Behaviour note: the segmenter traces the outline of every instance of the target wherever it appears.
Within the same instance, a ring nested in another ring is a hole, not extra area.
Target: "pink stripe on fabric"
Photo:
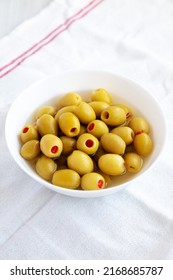
[[[24,61],[29,57],[36,53],[37,52],[46,45],[50,43],[52,41],[59,35],[64,31],[68,29],[71,24],[78,20],[82,18],[86,15],[92,10],[99,4],[104,0],[97,1],[99,0],[94,0],[88,3],[88,4],[81,9],[75,14],[67,19],[64,23],[60,25],[53,30],[47,35],[45,37],[35,44],[30,48],[7,64],[0,68],[0,72],[1,71],[5,69],[9,66],[13,64],[18,61],[18,63],[1,75],[0,74],[0,78],[4,77],[6,75],[16,68],[17,67]],[[32,53],[31,51],[34,49],[35,49]],[[29,55],[26,55],[30,52],[31,52]],[[47,42],[45,41],[48,39],[49,39]],[[52,37],[50,36],[55,35]],[[50,39],[48,38],[51,37]]]
[[[84,7],[80,10],[74,15],[70,17],[62,24],[61,24],[58,26],[42,39],[20,55],[7,64],[0,68],[0,71],[4,70],[6,68],[10,65],[17,61],[20,58],[26,54],[34,48],[36,47],[45,40],[51,36],[51,35],[62,27],[66,25],[71,19],[79,14],[89,6],[96,1],[98,0],[94,0],[90,2]]]

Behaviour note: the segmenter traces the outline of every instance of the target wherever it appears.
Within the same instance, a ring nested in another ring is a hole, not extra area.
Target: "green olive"
[[[98,190],[103,189],[106,185],[104,177],[98,173],[94,172],[90,172],[92,173],[88,173],[82,176],[81,181],[81,188],[84,190]]]
[[[102,111],[101,116],[101,120],[104,121],[107,125],[114,126],[118,126],[123,124],[126,120],[126,115],[125,111],[121,108],[117,106],[109,106],[109,107]]]
[[[29,141],[30,140],[38,140],[39,138],[39,136],[37,130],[34,126],[28,125],[26,125],[22,130],[20,134],[20,138],[23,143],[25,143]]]
[[[77,105],[81,103],[82,99],[80,95],[76,93],[72,92],[66,94],[59,100],[59,104],[64,107],[65,106]]]
[[[63,146],[62,142],[60,138],[54,135],[50,134],[45,134],[41,139],[40,144],[40,148],[43,154],[50,158],[55,158],[61,155],[63,147]]]
[[[76,142],[77,149],[82,151],[89,155],[91,155],[95,153],[98,149],[99,145],[99,142],[97,138],[91,134],[89,133],[85,133],[81,135],[80,135],[78,139],[77,140],[77,144]]]
[[[100,157],[98,161],[98,165],[101,171],[106,174],[109,175],[115,176],[116,175],[122,175],[125,171],[124,160],[121,156],[116,154],[111,154],[105,154]]]
[[[79,174],[75,171],[70,169],[60,169],[62,170],[57,170],[53,175],[52,181],[53,185],[59,186],[65,188],[71,189],[75,189],[79,187],[80,183],[80,178]]]
[[[100,88],[95,90],[94,90],[91,95],[91,100],[94,101],[100,101],[105,102],[109,104],[113,103],[112,102],[112,99],[108,91],[102,88]]]
[[[59,126],[61,130],[65,135],[69,137],[73,137],[78,135],[80,131],[80,124],[79,120],[76,116],[76,115],[70,112],[66,112],[62,114],[61,115],[59,118]]]
[[[92,121],[96,119],[96,115],[94,110],[93,109],[89,104],[85,102],[81,102],[76,108],[74,112],[74,113],[79,119],[82,124],[87,124]]]
[[[55,107],[51,106],[44,106],[40,107],[37,111],[35,115],[36,120],[42,116],[42,115],[47,114],[52,115],[54,117],[56,113],[57,109]]]
[[[43,155],[37,160],[36,165],[36,170],[39,175],[43,178],[47,180],[51,180],[52,177],[54,172],[56,171],[57,166],[55,162],[51,159]]]
[[[148,123],[144,118],[140,117],[133,117],[131,121],[130,121],[128,125],[129,125],[129,127],[133,129],[134,133],[137,134],[142,132],[149,133],[149,125]]]
[[[61,115],[62,114],[66,112],[72,112],[72,114],[75,110],[77,106],[73,105],[69,106],[67,106],[62,108],[58,110],[55,116],[55,121],[56,119],[57,123],[59,122],[59,118]]]
[[[37,127],[38,131],[41,136],[48,134],[50,134],[57,135],[58,133],[58,128],[57,124],[55,120],[52,116],[48,114],[46,114],[42,115],[38,120],[37,118]]]
[[[124,154],[126,146],[125,141],[119,136],[113,133],[105,133],[101,138],[101,144],[104,150],[108,152],[117,154],[121,155]]]
[[[144,133],[137,134],[134,139],[134,145],[136,152],[140,155],[145,156],[149,155],[152,151],[153,147],[153,144],[151,138],[147,133],[143,132]]]
[[[126,120],[128,121],[132,118],[133,114],[132,110],[128,107],[123,104],[116,104],[116,106],[117,106],[124,110],[126,114]]]
[[[75,150],[71,153],[72,154],[68,156],[67,161],[68,168],[72,169],[79,173],[80,175],[84,175],[85,174],[93,171],[94,169],[94,165],[92,160],[89,155],[88,155],[82,151],[76,150]]]
[[[75,139],[71,137],[65,136],[61,136],[60,138],[63,144],[63,149],[62,154],[67,155],[71,153],[72,153],[72,152],[76,147],[76,139]]]
[[[125,141],[126,145],[130,145],[133,141],[134,137],[134,132],[131,128],[126,126],[121,126],[123,127],[119,126],[121,127],[117,127],[111,130],[111,133],[113,133],[119,136]]]
[[[108,107],[109,107],[109,104],[105,102],[101,101],[93,101],[88,104],[94,109],[96,116],[97,119],[99,119],[101,115],[101,112]]]
[[[40,153],[40,145],[38,140],[31,140],[23,144],[23,146],[21,148],[20,153],[23,158],[27,160],[31,160],[36,158]]]
[[[132,152],[130,153],[126,153],[124,156],[126,170],[131,173],[137,173],[141,168],[143,164],[143,159],[136,153],[132,153]]]
[[[109,132],[109,128],[108,127],[103,121],[99,120],[95,120],[91,122],[90,122],[87,127],[88,134],[89,133],[90,133],[99,139],[100,139],[102,135]]]

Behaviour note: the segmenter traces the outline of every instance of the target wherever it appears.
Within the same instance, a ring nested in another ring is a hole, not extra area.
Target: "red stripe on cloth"
[[[1,67],[0,66],[0,71],[4,70],[6,68],[15,62],[29,52],[39,45],[39,44],[43,42],[62,27],[66,26],[70,20],[77,16],[82,12],[96,1],[97,0],[94,0],[90,2],[84,7],[80,10],[74,15],[70,17],[62,24],[61,24],[58,26],[42,39],[27,50],[11,61],[5,65]]]
[[[98,5],[105,0],[94,0],[90,2],[85,6],[81,9],[75,14],[67,19],[64,23],[58,26],[52,31],[42,39],[27,50],[14,59],[12,61],[5,65],[0,68],[0,71],[2,71],[10,66],[12,66],[11,68],[2,74],[1,73],[0,78],[4,77],[5,76],[16,68],[20,65],[28,58],[33,55],[45,46],[51,42],[63,32],[69,28],[74,22],[82,18],[95,8]]]

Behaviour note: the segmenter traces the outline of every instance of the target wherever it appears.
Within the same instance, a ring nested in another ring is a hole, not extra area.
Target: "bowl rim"
[[[68,195],[68,196],[85,198],[94,197],[104,196],[119,191],[123,189],[128,185],[139,179],[143,175],[147,173],[158,161],[163,152],[167,138],[167,125],[165,116],[162,108],[157,98],[152,94],[148,88],[129,78],[111,71],[105,70],[96,69],[92,70],[86,69],[80,70],[74,70],[62,71],[45,77],[25,88],[17,97],[12,103],[7,113],[5,123],[5,138],[8,148],[13,159],[18,165],[27,175],[40,184],[45,187],[61,194]],[[150,165],[147,169],[137,176],[136,176],[128,181],[122,183],[122,184],[99,190],[94,190],[86,191],[82,190],[74,189],[63,188],[59,186],[55,186],[42,178],[37,177],[34,173],[27,170],[20,161],[16,159],[9,141],[8,132],[8,125],[10,117],[10,113],[18,102],[26,93],[26,91],[29,91],[45,82],[55,78],[62,75],[78,74],[83,73],[91,75],[96,74],[100,74],[111,75],[117,78],[125,81],[129,84],[131,84],[138,87],[142,90],[146,92],[155,103],[159,110],[162,118],[164,130],[164,136],[160,150],[154,161]]]

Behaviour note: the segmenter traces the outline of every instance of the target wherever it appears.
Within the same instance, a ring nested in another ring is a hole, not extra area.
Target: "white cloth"
[[[49,43],[26,59],[12,71],[6,74],[16,63],[12,63],[0,72],[0,105],[0,241],[0,259],[173,259],[173,167],[172,163],[173,149],[172,111],[173,99],[173,35],[172,31],[173,21],[173,2],[166,0],[105,0],[101,2],[93,1],[92,5],[99,4],[84,16],[74,22]],[[130,184],[126,189],[114,194],[100,198],[86,199],[63,196],[45,188],[32,180],[13,161],[6,146],[4,134],[4,123],[9,107],[18,95],[28,86],[46,76],[66,70],[81,69],[81,68],[110,70],[133,79],[148,88],[159,101],[167,117],[168,131],[168,140],[163,154],[153,169],[135,183]],[[38,42],[63,22],[69,23],[67,19],[77,13],[91,1],[55,0],[37,15],[23,23],[8,36],[0,40],[0,68],[19,56]]]

